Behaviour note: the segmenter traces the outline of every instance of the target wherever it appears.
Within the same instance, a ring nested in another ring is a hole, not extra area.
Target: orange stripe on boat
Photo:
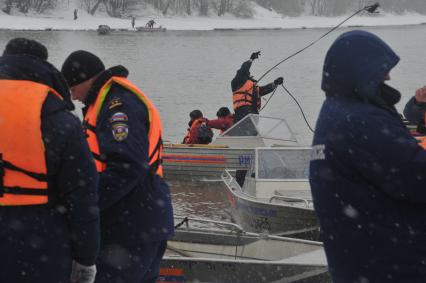
[[[184,274],[184,270],[180,268],[160,268],[160,275],[165,276],[183,276]]]
[[[165,163],[171,162],[188,163],[198,163],[219,164],[225,164],[226,162],[225,156],[221,156],[199,155],[185,155],[167,154],[163,154],[163,159]]]

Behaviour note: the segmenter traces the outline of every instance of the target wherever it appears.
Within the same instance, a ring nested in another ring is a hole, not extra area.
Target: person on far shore
[[[77,14],[78,10],[76,9],[74,9],[74,20],[77,20],[78,16]]]
[[[155,22],[152,18],[151,20],[147,22],[146,27],[151,28],[153,28],[155,23]]]
[[[135,27],[135,18],[136,17],[132,16],[131,21],[132,29],[136,28]]]

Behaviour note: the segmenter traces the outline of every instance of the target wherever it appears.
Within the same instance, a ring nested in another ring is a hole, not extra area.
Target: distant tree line
[[[91,14],[95,14],[99,7],[104,6],[107,12],[110,16],[117,17],[125,16],[132,13],[133,10],[136,5],[141,5],[146,7],[150,6],[163,15],[188,15],[207,16],[213,14],[220,16],[222,16],[228,13],[233,14],[239,17],[253,17],[252,1],[246,0],[81,0],[84,8]]]
[[[426,14],[426,0],[345,0],[257,0],[256,2],[263,7],[273,9],[285,15],[295,16],[303,14],[319,16],[336,16],[351,13],[365,6],[377,2],[381,5],[381,10],[385,12],[395,13],[414,12]]]
[[[22,13],[28,13],[30,10],[40,14],[46,11],[46,10],[53,9],[56,5],[57,0],[0,0],[1,5],[1,9],[4,13],[9,14],[11,14],[13,8],[17,10]]]
[[[395,13],[414,12],[426,14],[426,0],[380,0],[376,1],[366,0],[78,0],[81,4],[82,8],[91,14],[95,14],[100,8],[108,13],[111,17],[125,17],[133,13],[136,6],[139,10],[148,9],[152,9],[164,15],[189,15],[204,16],[213,15],[222,16],[226,14],[232,14],[238,17],[248,18],[254,16],[253,7],[253,2],[268,9],[274,10],[284,15],[293,16],[304,15],[327,16],[334,16],[347,14],[374,2],[380,2],[382,11]],[[65,0],[0,0],[0,4],[3,12],[10,14],[14,8],[21,12],[26,13],[31,10],[38,13],[42,13],[48,9],[54,8],[59,2]]]

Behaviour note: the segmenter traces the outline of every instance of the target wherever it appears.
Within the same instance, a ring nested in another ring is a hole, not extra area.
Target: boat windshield
[[[307,179],[309,174],[309,166],[311,149],[308,147],[301,147],[297,148],[256,148],[256,156],[255,171],[257,171],[256,178],[259,179]]]
[[[245,136],[260,137],[268,139],[284,140],[297,142],[286,121],[283,119],[256,115],[255,113],[248,115],[232,127],[225,132],[222,136],[225,137],[236,137]]]

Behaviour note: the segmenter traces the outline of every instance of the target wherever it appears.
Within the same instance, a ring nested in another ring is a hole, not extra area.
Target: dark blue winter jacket
[[[400,59],[383,41],[373,34],[362,31],[353,31],[341,35],[333,44],[327,54],[324,65],[322,87],[326,94],[326,98],[319,115],[314,136],[310,175],[311,188],[314,200],[315,209],[320,221],[322,236],[332,277],[334,283],[359,282],[426,282],[426,151],[421,148],[403,124],[393,105],[399,100],[399,92],[383,83],[385,77]]]
[[[19,80],[27,80],[45,84],[56,90],[64,99],[63,101],[49,93],[43,106],[41,116],[41,130],[45,148],[48,182],[49,203],[45,205],[17,206],[8,206],[0,207],[0,250],[3,255],[0,261],[0,278],[6,282],[69,282],[72,258],[83,264],[88,265],[94,264],[99,250],[99,211],[97,203],[98,199],[97,191],[98,175],[78,118],[69,112],[73,107],[67,85],[59,71],[47,62],[31,56],[23,55],[7,55],[0,57],[0,79]],[[13,275],[19,274],[19,278]]]
[[[112,235],[112,231],[121,231],[117,237],[108,241],[130,246],[141,241],[158,241],[167,239],[174,234],[173,216],[169,186],[160,176],[149,173],[148,156],[148,137],[149,121],[146,106],[132,92],[117,84],[113,84],[100,111],[95,129],[99,144],[101,156],[106,161],[106,170],[100,174],[99,192],[101,215],[101,227],[103,239]],[[103,85],[113,76],[127,77],[128,71],[122,66],[117,66],[104,71],[95,81],[85,101],[86,106],[94,103],[99,92]],[[127,131],[126,137],[122,140],[116,136],[119,123],[122,130]],[[84,114],[87,109],[83,109]]]

